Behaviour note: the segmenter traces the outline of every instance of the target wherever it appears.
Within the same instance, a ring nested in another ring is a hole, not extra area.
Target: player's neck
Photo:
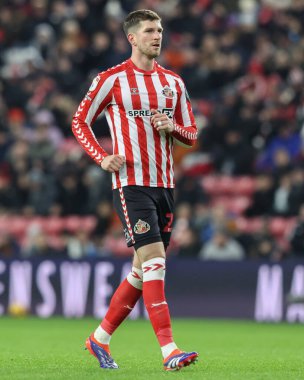
[[[153,59],[151,59],[146,56],[137,56],[136,54],[132,54],[131,59],[135,66],[142,70],[147,71],[152,71],[154,68],[155,60]]]

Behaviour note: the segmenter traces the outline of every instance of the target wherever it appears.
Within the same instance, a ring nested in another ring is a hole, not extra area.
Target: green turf
[[[173,320],[173,327],[176,341],[184,350],[198,350],[201,358],[197,364],[183,369],[182,371],[169,373],[162,370],[162,362],[159,350],[149,322],[145,321],[128,321],[123,324],[112,339],[112,353],[120,366],[120,370],[103,370],[99,368],[96,359],[83,349],[85,337],[99,323],[94,319],[68,320],[57,318],[42,320],[33,318],[17,319],[2,317],[0,321],[0,379],[57,379],[94,379],[155,380],[173,378],[189,380],[291,380],[304,380],[304,326],[283,324],[256,324],[252,322],[229,321]]]

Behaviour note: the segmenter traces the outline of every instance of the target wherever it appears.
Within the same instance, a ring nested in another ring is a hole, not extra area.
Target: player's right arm
[[[115,81],[115,76],[109,75],[106,71],[97,75],[94,79],[87,93],[82,101],[73,117],[72,126],[72,131],[80,145],[93,160],[105,170],[112,172],[119,170],[124,162],[124,157],[119,155],[109,155],[99,144],[93,132],[91,127],[98,116],[109,104],[111,102],[113,85]]]

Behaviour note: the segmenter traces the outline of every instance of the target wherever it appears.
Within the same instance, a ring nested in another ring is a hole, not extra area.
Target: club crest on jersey
[[[139,89],[137,88],[130,88],[131,94],[132,95],[138,95],[139,93]]]
[[[150,225],[146,222],[140,219],[139,219],[135,225],[134,228],[134,232],[137,234],[143,234],[149,231],[150,229]]]
[[[172,99],[174,97],[174,93],[172,89],[167,85],[163,88],[162,93],[166,98],[168,98]]]

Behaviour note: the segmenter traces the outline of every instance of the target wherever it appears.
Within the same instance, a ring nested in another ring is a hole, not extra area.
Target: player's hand
[[[126,160],[124,156],[115,154],[116,155],[110,155],[105,157],[101,163],[101,168],[104,170],[112,173],[118,171],[124,164]]]
[[[172,121],[167,115],[163,114],[158,111],[154,109],[151,110],[151,111],[153,115],[151,118],[151,123],[154,128],[156,128],[157,131],[163,131],[167,133],[170,133],[174,131],[174,125]]]

